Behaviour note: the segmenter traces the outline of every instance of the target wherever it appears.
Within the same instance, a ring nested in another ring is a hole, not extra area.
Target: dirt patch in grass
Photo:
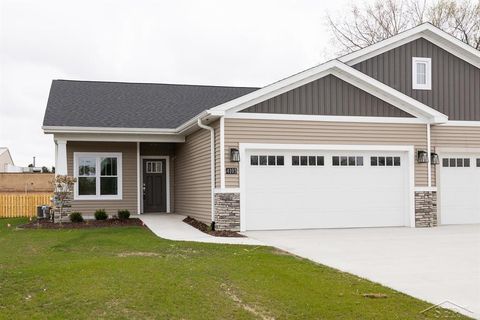
[[[137,218],[129,218],[131,219],[119,220],[121,219],[94,220],[87,220],[83,222],[74,223],[70,222],[54,223],[48,220],[34,220],[26,224],[20,225],[19,224],[18,228],[32,229],[71,229],[94,228],[112,227],[133,226],[143,226],[143,222]]]
[[[124,253],[120,253],[116,256],[121,257],[133,257],[131,256],[140,257],[156,257],[161,256],[157,253],[153,252],[122,252]]]
[[[266,312],[254,306],[248,304],[242,301],[238,296],[230,287],[225,284],[221,284],[221,287],[225,293],[228,298],[230,299],[240,307],[246,311],[263,320],[275,320],[275,318],[271,316]]]
[[[246,237],[234,231],[224,230],[221,231],[217,230],[213,231],[208,225],[193,218],[189,217],[187,217],[182,221],[207,234],[218,237]]]

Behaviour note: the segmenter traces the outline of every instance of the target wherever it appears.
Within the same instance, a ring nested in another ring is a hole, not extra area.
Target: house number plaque
[[[238,169],[236,168],[226,168],[226,174],[233,175],[231,174],[236,174],[238,173]]]

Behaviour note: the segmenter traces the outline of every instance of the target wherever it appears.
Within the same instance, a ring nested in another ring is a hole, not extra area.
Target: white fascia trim
[[[408,200],[408,212],[406,212],[406,218],[409,220],[404,222],[411,227],[415,227],[415,199],[414,195],[415,187],[415,150],[414,146],[404,145],[329,145],[307,144],[276,144],[254,143],[240,143],[239,146],[240,154],[241,158],[245,158],[246,150],[252,149],[289,150],[338,150],[361,151],[394,151],[407,152],[408,156],[409,168],[408,176],[409,180],[408,187],[409,192],[407,196]],[[240,231],[246,231],[246,187],[245,183],[246,177],[246,166],[247,161],[240,161],[240,172],[239,176],[240,190]]]
[[[442,123],[448,120],[447,116],[396,90],[382,83],[343,63],[336,60],[333,60],[326,63],[310,69],[243,96],[209,110],[210,114],[222,114],[227,116],[283,93],[323,77],[330,74],[334,75],[343,80],[393,105],[406,112],[423,119],[429,123]]]
[[[445,126],[449,126],[468,127],[480,127],[480,121],[447,121],[449,122],[439,124],[437,125]]]
[[[332,116],[310,115],[284,114],[255,113],[254,113],[236,113],[225,116],[226,118],[260,120],[274,120],[307,121],[331,122],[376,123],[388,123],[411,124],[425,124],[427,121],[417,118],[393,117],[375,117],[353,116]]]
[[[84,127],[62,126],[41,126],[45,133],[102,133],[125,134],[176,134],[176,129],[166,129],[144,128],[120,128],[98,127]]]
[[[197,125],[198,119],[202,119],[211,115],[206,111],[204,111],[176,128],[125,128],[117,127],[119,128],[105,127],[89,127],[67,126],[41,126],[45,134],[66,133],[83,133],[102,134],[106,133],[113,134],[123,134],[162,135],[170,135],[174,136],[183,134],[187,130]]]
[[[477,67],[480,67],[480,53],[475,49],[449,34],[432,25],[429,23],[425,23],[418,26],[398,34],[392,37],[351,53],[337,59],[351,66],[402,45],[422,37],[431,42],[439,46],[458,57],[468,62]]]
[[[181,135],[162,135],[140,134],[127,134],[97,133],[54,133],[54,139],[56,140],[60,139],[66,141],[87,141],[110,142],[170,142],[174,143],[179,142],[185,142],[185,137]]]

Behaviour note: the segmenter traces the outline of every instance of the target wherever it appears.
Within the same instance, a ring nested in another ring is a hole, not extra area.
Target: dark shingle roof
[[[257,90],[258,88],[190,85],[136,83],[105,82],[58,80],[53,80],[45,114],[43,126],[52,126],[97,127],[150,128],[175,128],[202,112],[210,108]]]

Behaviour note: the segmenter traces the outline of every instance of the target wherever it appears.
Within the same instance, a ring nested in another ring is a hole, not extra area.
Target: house
[[[186,85],[121,83],[53,80],[43,125],[44,132],[53,135],[56,146],[56,173],[77,176],[73,208],[86,214],[103,207],[112,215],[119,209],[127,209],[134,213],[173,212],[191,216],[206,223],[214,223],[217,229],[251,230],[398,226],[427,227],[443,224],[467,224],[480,222],[480,52],[429,24],[423,24],[386,40],[304,71],[262,88],[244,88]]]
[[[14,166],[14,163],[8,148],[4,147],[0,147],[0,172],[7,172],[9,167]]]

